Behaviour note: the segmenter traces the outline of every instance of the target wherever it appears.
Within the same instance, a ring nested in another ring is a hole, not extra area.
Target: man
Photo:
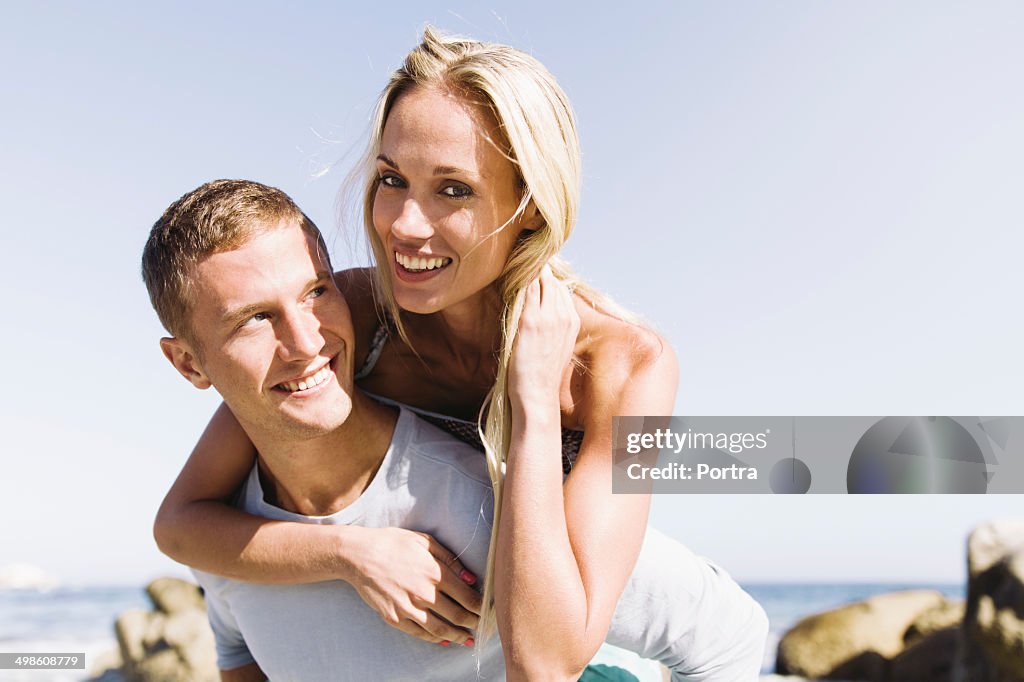
[[[258,460],[236,503],[244,510],[273,519],[341,524],[351,533],[396,526],[424,531],[455,552],[470,571],[483,576],[493,503],[483,457],[409,413],[377,403],[354,388],[353,330],[346,302],[335,286],[320,232],[281,191],[246,181],[214,181],[175,201],[154,226],[143,256],[143,273],[154,307],[172,336],[161,340],[161,349],[176,369],[197,388],[215,387],[259,451]],[[215,633],[223,681],[348,679],[477,680],[477,662],[472,646],[443,647],[412,637],[384,622],[347,582],[281,586],[244,583],[195,571],[206,592],[209,617]],[[496,638],[480,652],[480,672],[491,680],[502,675],[502,655]]]

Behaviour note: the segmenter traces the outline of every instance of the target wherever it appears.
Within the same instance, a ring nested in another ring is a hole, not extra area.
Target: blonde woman
[[[509,679],[576,679],[605,639],[667,664],[677,679],[737,681],[757,678],[766,627],[763,611],[720,570],[663,537],[645,531],[649,497],[611,494],[612,416],[670,414],[675,399],[677,367],[671,348],[661,337],[576,278],[557,254],[575,225],[580,177],[579,151],[573,112],[555,79],[534,58],[507,46],[441,36],[429,29],[381,94],[366,160],[364,223],[378,266],[371,271],[339,272],[338,281],[354,313],[358,358],[365,358],[358,385],[371,394],[404,404],[465,439],[473,440],[478,420],[495,494],[494,534],[480,603],[440,584],[452,556],[413,533],[386,537],[389,562],[381,562],[381,550],[341,545],[331,527],[279,523],[242,514],[223,503],[252,467],[253,449],[225,407],[218,411],[163,505],[154,530],[161,548],[173,558],[206,571],[258,582],[307,582],[341,578],[352,583],[373,609],[397,617],[399,628],[429,641],[468,643],[472,634],[452,624],[479,610],[478,641],[498,625]],[[422,599],[424,579],[438,585],[435,599]],[[458,570],[466,583],[476,578]]]

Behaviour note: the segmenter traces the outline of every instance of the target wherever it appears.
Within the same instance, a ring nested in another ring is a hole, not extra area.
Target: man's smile
[[[291,380],[281,382],[274,386],[274,390],[299,395],[307,395],[312,394],[317,387],[320,387],[327,383],[334,375],[333,368],[334,358],[316,371]]]

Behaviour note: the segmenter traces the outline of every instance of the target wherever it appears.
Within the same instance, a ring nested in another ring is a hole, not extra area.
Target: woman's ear
[[[546,223],[540,212],[537,208],[535,203],[531,200],[523,213],[521,223],[521,230],[534,231],[544,227]]]

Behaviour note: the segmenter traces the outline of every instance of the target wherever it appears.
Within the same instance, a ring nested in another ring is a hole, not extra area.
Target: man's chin
[[[332,433],[344,424],[344,420],[327,420],[311,421],[290,420],[282,424],[274,435],[279,438],[283,437],[292,440],[309,440],[326,436]]]
[[[297,406],[283,405],[277,419],[267,421],[260,427],[269,431],[269,435],[299,439],[307,439],[328,435],[343,425],[351,415],[352,405],[347,396],[341,400],[331,400],[325,409],[308,409],[313,406]]]

